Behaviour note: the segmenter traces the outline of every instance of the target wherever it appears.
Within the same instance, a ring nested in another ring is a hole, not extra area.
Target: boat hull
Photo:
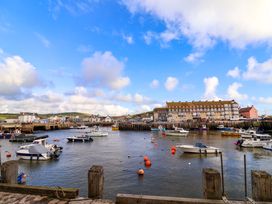
[[[218,148],[212,147],[202,148],[193,146],[185,145],[180,145],[182,146],[177,146],[178,149],[185,153],[200,154],[214,154],[219,153],[222,151]]]

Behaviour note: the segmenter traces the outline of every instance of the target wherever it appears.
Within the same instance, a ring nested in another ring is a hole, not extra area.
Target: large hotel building
[[[178,122],[196,119],[219,120],[239,120],[239,107],[238,103],[233,100],[227,101],[220,100],[218,101],[203,101],[181,102],[167,102],[166,107],[158,108],[154,108],[154,122]]]

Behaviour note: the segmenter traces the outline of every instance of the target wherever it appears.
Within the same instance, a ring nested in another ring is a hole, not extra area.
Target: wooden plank
[[[0,184],[0,191],[4,192],[8,192],[25,194],[38,195],[43,196],[47,196],[49,197],[62,199],[63,198],[73,199],[79,196],[79,189],[75,188],[71,188],[53,187],[33,186],[20,185],[16,184]]]

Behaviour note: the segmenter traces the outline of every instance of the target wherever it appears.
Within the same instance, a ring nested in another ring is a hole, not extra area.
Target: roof
[[[253,108],[255,107],[251,106],[249,107],[241,108],[239,111],[239,113],[246,112],[248,112]]]
[[[154,108],[154,111],[167,110],[169,109],[166,107],[157,107],[159,108]]]
[[[236,104],[238,103],[233,100],[223,101],[225,100],[220,100],[218,101],[198,101],[186,102],[188,101],[184,102],[166,102],[168,107],[171,106],[188,106],[205,105],[219,105],[232,104]]]

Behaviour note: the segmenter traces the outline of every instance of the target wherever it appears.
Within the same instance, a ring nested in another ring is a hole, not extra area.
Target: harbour
[[[244,195],[243,159],[245,154],[247,157],[248,179],[248,183],[251,183],[250,176],[251,170],[264,170],[271,174],[270,164],[272,160],[272,152],[267,150],[256,148],[241,148],[234,145],[237,138],[229,137],[222,137],[220,131],[190,131],[187,137],[171,137],[165,136],[158,132],[144,131],[112,131],[105,126],[102,130],[110,133],[107,137],[94,137],[92,143],[67,143],[67,137],[75,135],[78,130],[73,129],[39,132],[38,134],[49,134],[48,142],[57,144],[63,147],[63,152],[57,160],[41,161],[19,161],[19,171],[24,172],[27,176],[27,185],[50,186],[61,186],[65,187],[80,188],[80,196],[87,196],[87,182],[86,178],[88,170],[92,165],[100,165],[104,167],[105,180],[104,191],[104,198],[109,199],[114,199],[118,193],[172,196],[179,197],[198,198],[202,198],[202,168],[212,168],[220,170],[220,157],[214,154],[210,155],[200,154],[184,154],[178,151],[174,154],[171,153],[171,147],[180,144],[194,144],[198,142],[217,147],[222,150],[224,166],[225,188],[226,193],[230,199],[242,199]],[[7,140],[3,139],[1,141],[1,148],[2,162],[8,160],[17,159],[14,153],[21,144],[11,143]],[[146,154],[151,160],[153,164],[149,167],[145,167],[143,158]],[[137,175],[138,168],[143,168],[145,172],[143,178]],[[11,157],[6,158],[6,152],[12,153]],[[252,188],[248,186],[249,196]]]

